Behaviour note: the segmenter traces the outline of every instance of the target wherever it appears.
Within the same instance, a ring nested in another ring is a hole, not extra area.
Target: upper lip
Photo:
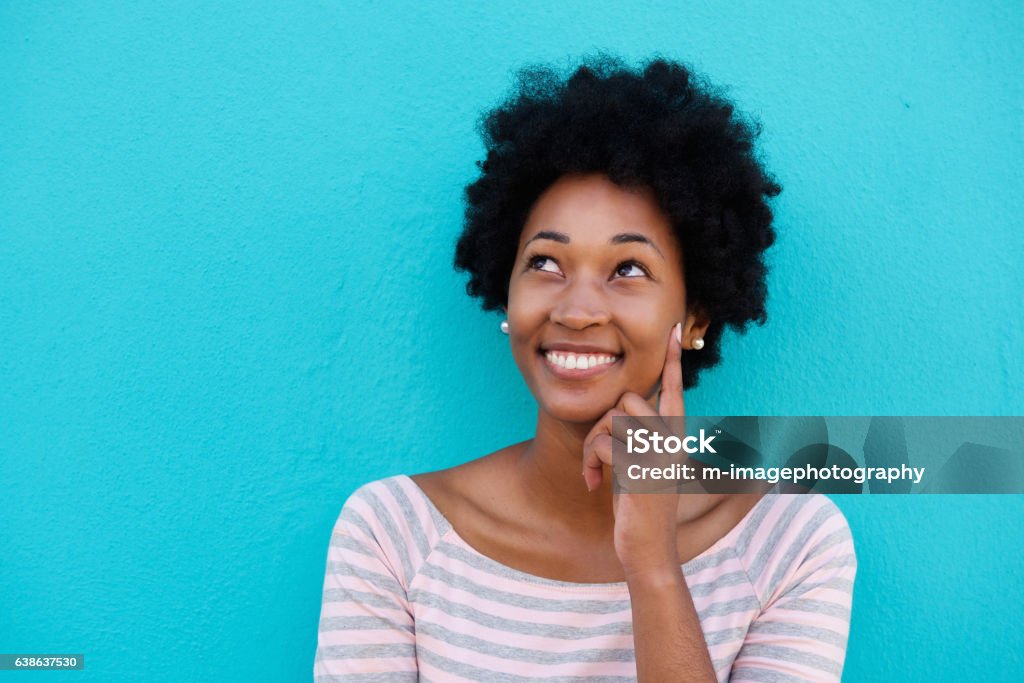
[[[541,344],[541,351],[561,351],[577,353],[589,353],[613,355],[621,355],[617,352],[608,350],[599,346],[588,344],[583,344],[567,342],[556,342],[548,344]]]

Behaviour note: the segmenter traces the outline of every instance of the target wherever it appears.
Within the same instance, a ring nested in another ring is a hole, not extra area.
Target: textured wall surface
[[[294,1],[286,2],[5,2],[0,15],[0,651],[83,652],[86,671],[37,677],[81,681],[309,680],[328,535],[345,496],[367,480],[453,465],[532,434],[535,406],[512,361],[496,316],[481,313],[450,266],[463,195],[482,148],[473,128],[480,111],[503,96],[518,66],[608,50],[634,61],[657,52],[688,61],[715,80],[764,125],[763,156],[782,183],[767,325],[726,341],[725,362],[686,397],[693,414],[1007,415],[1024,413],[1022,98],[1024,15],[1018,2],[883,3],[529,2],[508,6]],[[860,559],[846,681],[1009,679],[1023,666],[1024,637],[1016,624],[1024,597],[1022,496],[858,497],[836,497],[851,523]]]

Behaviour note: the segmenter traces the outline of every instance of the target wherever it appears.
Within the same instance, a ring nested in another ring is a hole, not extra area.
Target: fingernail
[[[682,326],[681,322],[676,324],[675,329],[675,337],[678,343],[682,346]]]

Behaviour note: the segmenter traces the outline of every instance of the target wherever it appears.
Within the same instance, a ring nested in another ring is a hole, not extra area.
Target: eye
[[[528,258],[527,267],[530,269],[556,273],[560,273],[556,261],[550,257],[545,255],[536,255]]]
[[[649,273],[645,267],[636,260],[628,260],[619,264],[616,268],[615,273],[621,277],[627,278],[640,277],[649,277]]]

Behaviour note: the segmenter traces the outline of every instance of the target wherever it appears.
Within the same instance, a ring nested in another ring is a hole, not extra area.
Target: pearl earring
[[[704,341],[702,337],[698,337],[693,340],[692,345],[695,350],[701,350],[704,346]]]
[[[507,320],[503,320],[500,324],[500,326],[501,332],[507,335],[509,334],[509,325]]]

